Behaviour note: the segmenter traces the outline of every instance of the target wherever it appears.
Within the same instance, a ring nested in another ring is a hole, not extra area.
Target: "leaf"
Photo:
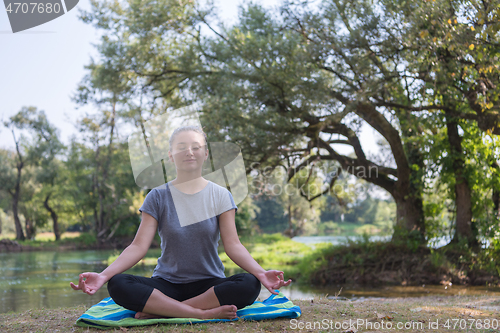
[[[386,320],[390,321],[395,317],[392,317],[388,315],[381,313],[377,313],[377,319]]]
[[[428,30],[424,30],[420,32],[420,37],[422,38],[426,38],[429,34]]]

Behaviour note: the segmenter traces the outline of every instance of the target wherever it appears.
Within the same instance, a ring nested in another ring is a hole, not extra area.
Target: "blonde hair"
[[[183,126],[175,129],[169,139],[169,148],[170,152],[172,150],[172,146],[175,138],[180,132],[188,131],[192,131],[203,135],[205,142],[205,149],[209,148],[208,147],[207,142],[207,138],[206,134],[201,127],[200,127],[196,125],[190,125],[188,126]]]

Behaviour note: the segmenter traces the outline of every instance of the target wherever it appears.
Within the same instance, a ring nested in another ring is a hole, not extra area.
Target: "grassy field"
[[[281,319],[252,322],[241,321],[221,323],[186,325],[160,325],[130,328],[116,328],[107,331],[132,332],[262,332],[292,332],[296,331],[319,332],[382,332],[393,331],[416,332],[498,332],[500,327],[500,298],[484,296],[427,296],[429,297],[411,298],[378,299],[361,301],[339,301],[318,297],[311,300],[295,300],[295,304],[301,307],[302,316],[296,319]],[[74,307],[76,308],[31,310],[23,313],[0,314],[0,331],[4,333],[39,332],[101,332],[102,330],[75,326],[75,321],[85,311],[85,307]],[[490,328],[481,328],[489,321]],[[391,325],[393,329],[387,329]]]
[[[54,233],[50,232],[44,232],[36,234],[34,241],[39,242],[46,242],[55,241],[55,238]],[[79,232],[63,232],[65,233],[61,234],[61,239],[70,239],[79,237],[82,234]],[[3,233],[0,235],[0,239],[9,239],[14,240],[16,235],[13,233]]]
[[[87,248],[91,248],[95,246],[96,242],[96,237],[88,233],[74,232],[65,232],[61,234],[61,239],[57,242],[53,233],[49,232],[43,232],[36,235],[34,239],[21,241],[19,240],[15,240],[15,234],[8,234],[4,233],[0,235],[0,239],[8,239],[16,241],[17,243],[26,248],[33,250],[41,250],[39,251],[48,250],[68,249]]]

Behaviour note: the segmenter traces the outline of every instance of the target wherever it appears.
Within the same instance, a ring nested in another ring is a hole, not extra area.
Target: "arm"
[[[70,282],[71,287],[75,290],[81,290],[86,293],[92,295],[115,275],[123,272],[131,268],[145,256],[149,248],[156,233],[158,222],[150,215],[142,211],[142,220],[135,237],[131,244],[126,248],[115,261],[99,274],[88,272],[80,274],[78,286]]]
[[[221,214],[219,218],[219,225],[221,237],[225,251],[229,258],[244,270],[258,278],[261,283],[273,294],[278,294],[273,289],[278,289],[283,286],[287,286],[291,283],[291,279],[285,282],[282,271],[271,270],[267,271],[262,268],[252,257],[246,248],[241,243],[237,234],[235,223],[235,210],[233,209]]]

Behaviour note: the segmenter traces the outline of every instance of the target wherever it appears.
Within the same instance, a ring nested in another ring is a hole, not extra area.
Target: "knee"
[[[261,284],[260,282],[255,276],[251,274],[247,274],[248,276],[248,285],[249,291],[253,294],[251,295],[255,295],[255,299],[257,298],[260,293],[261,289]]]
[[[261,288],[260,282],[254,275],[247,273],[242,273],[230,277],[230,281],[215,286],[215,293],[221,305],[234,305],[239,309],[249,305],[253,304],[259,295]]]
[[[246,304],[243,306],[251,305],[256,300],[260,293],[261,289],[261,284],[259,280],[253,275],[248,273],[244,273],[243,282],[244,280],[244,285],[242,299],[244,299]]]
[[[126,287],[125,287],[127,283],[126,276],[122,274],[118,274],[114,276],[108,281],[108,282],[107,286],[108,292],[111,298],[113,298],[116,302],[116,299],[120,299],[120,296],[124,295],[125,290],[126,292]]]

